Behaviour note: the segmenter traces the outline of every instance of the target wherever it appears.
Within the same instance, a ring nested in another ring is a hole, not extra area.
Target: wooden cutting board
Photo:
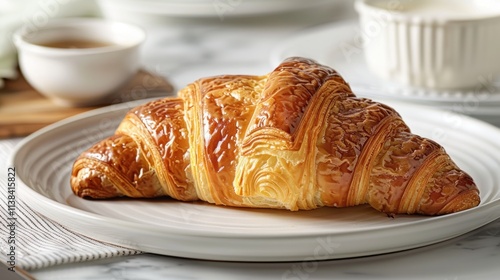
[[[152,74],[152,73],[142,70],[130,81],[131,82],[108,99],[109,100],[99,106],[87,107],[68,107],[58,104],[43,96],[31,87],[22,76],[14,80],[5,80],[5,87],[0,89],[0,138],[25,136],[37,130],[50,124],[71,116],[100,107],[113,104],[147,98],[167,96],[173,94],[174,88],[166,78]]]

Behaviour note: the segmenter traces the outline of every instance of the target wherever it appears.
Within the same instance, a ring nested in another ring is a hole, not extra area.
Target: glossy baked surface
[[[416,214],[435,215],[452,213],[479,205],[479,192],[472,178],[458,167],[440,145],[433,141],[413,134],[398,113],[389,106],[363,98],[357,98],[348,85],[335,70],[308,59],[296,57],[287,59],[269,74],[262,76],[218,76],[200,79],[180,91],[179,98],[168,98],[151,102],[133,109],[127,114],[112,137],[96,144],[78,158],[73,169],[71,183],[74,192],[81,197],[99,198],[128,197],[143,198],[169,196],[183,201],[200,200],[219,205],[258,208],[282,208],[290,210],[309,210],[325,206],[344,207],[365,204],[388,214]]]

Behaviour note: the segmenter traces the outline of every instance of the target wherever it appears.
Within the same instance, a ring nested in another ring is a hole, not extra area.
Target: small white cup
[[[367,64],[371,71],[383,79],[397,82],[402,85],[435,89],[458,89],[475,87],[500,71],[500,2],[489,0],[357,0],[355,6],[360,16],[360,24],[365,45],[364,50]]]
[[[69,106],[85,106],[97,104],[127,83],[138,70],[140,66],[140,47],[146,36],[144,31],[140,28],[129,24],[94,18],[69,18],[53,20],[38,28],[27,26],[20,29],[14,35],[14,42],[18,50],[19,63],[22,73],[30,85],[42,94],[61,104]],[[76,41],[99,42],[105,45],[82,48],[69,48],[46,46],[60,41]]]

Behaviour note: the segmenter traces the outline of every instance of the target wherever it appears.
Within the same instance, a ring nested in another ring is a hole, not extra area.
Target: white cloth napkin
[[[93,260],[104,258],[137,254],[142,252],[97,241],[75,233],[52,221],[45,218],[34,211],[22,201],[22,197],[15,196],[15,214],[14,227],[9,227],[13,221],[7,211],[8,200],[13,199],[8,197],[8,165],[7,161],[19,139],[0,140],[0,201],[2,210],[0,232],[0,248],[2,255],[2,261],[7,263],[9,267],[21,268],[27,270],[37,269],[60,264]],[[14,263],[8,263],[12,255]]]
[[[91,0],[0,0],[0,89],[4,85],[3,78],[11,79],[16,77],[17,73],[16,69],[17,63],[16,49],[12,41],[12,34],[23,25],[29,25],[35,27],[42,27],[51,19],[63,17],[92,16],[98,15],[98,10],[95,1]]]

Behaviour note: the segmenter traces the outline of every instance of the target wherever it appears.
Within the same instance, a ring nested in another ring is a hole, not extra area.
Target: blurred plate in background
[[[308,8],[315,8],[325,6],[331,7],[338,4],[339,0],[312,0],[308,1],[298,0],[146,0],[142,1],[132,0],[97,0],[105,17],[116,19],[132,20],[135,16],[135,20],[149,21],[154,20],[154,17],[185,17],[190,18],[199,17],[220,18],[221,20],[227,17],[250,16],[254,16],[265,15],[295,11]]]

